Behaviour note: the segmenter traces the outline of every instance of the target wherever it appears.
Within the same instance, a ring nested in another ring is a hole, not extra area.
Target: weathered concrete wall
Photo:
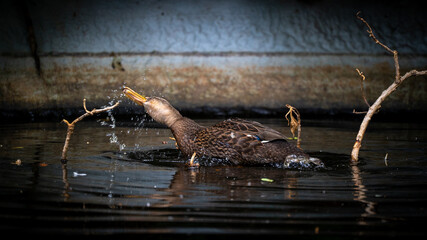
[[[147,95],[153,94],[166,97],[177,107],[190,109],[205,106],[230,108],[237,107],[280,108],[288,103],[302,109],[346,111],[350,109],[364,107],[359,88],[360,80],[354,68],[360,68],[367,75],[366,90],[369,98],[372,102],[393,79],[393,59],[368,37],[364,27],[354,16],[359,9],[372,26],[380,39],[401,54],[402,71],[412,68],[427,68],[427,19],[424,8],[416,2],[389,2],[385,5],[361,1],[227,1],[190,0],[186,1],[31,1],[20,3],[12,1],[2,1],[0,11],[0,72],[0,108],[4,111],[18,110],[35,112],[47,109],[79,108],[84,97],[90,104],[103,105],[120,97],[120,87],[124,84]],[[424,110],[427,101],[426,90],[426,78],[419,77],[404,83],[397,93],[387,100],[384,109]],[[111,67],[114,61],[120,61],[125,71]]]

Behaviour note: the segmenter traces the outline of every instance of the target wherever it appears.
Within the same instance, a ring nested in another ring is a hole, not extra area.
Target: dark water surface
[[[304,121],[302,131],[303,149],[324,161],[326,167],[322,169],[282,169],[267,167],[203,166],[198,169],[189,169],[175,147],[170,130],[162,128],[148,128],[135,121],[124,124],[86,120],[78,123],[71,140],[67,163],[62,165],[60,158],[67,127],[62,123],[1,124],[0,141],[0,230],[17,234],[49,234],[99,236],[148,234],[152,237],[190,237],[211,238],[242,235],[268,237],[291,235],[295,237],[308,238],[316,237],[353,239],[367,237],[421,237],[427,234],[427,124],[417,123],[371,123],[364,140],[359,165],[351,164],[349,155],[360,122],[332,121]],[[289,133],[285,119],[259,119],[259,121],[284,133]],[[198,120],[205,125],[213,124],[219,120]]]

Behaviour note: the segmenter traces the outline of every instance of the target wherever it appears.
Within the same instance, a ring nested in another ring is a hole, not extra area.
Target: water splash
[[[102,126],[108,126],[112,129],[116,129],[116,120],[111,110],[107,112],[108,116],[106,120],[99,121]],[[109,133],[105,135],[111,138],[109,138],[110,144],[115,144],[119,146],[119,150],[121,151],[126,148],[126,144],[120,142],[118,137],[114,131]],[[115,90],[111,90],[114,95],[113,97],[109,96],[106,97],[111,100],[108,103],[110,106],[114,104],[118,101],[121,102],[121,100],[117,100],[122,97],[122,94],[117,94],[118,89],[113,89]]]
[[[121,143],[118,138],[118,137],[115,132],[111,132],[113,133],[108,133],[105,135],[111,137],[109,138],[110,144],[115,144],[119,146],[119,150],[121,151],[125,149],[126,148],[126,144],[125,143]]]
[[[118,138],[115,134],[114,132],[112,133],[108,133],[107,136],[110,136],[110,143],[118,143]]]
[[[283,164],[283,168],[294,169],[311,169],[324,168],[324,164],[323,163],[320,159],[312,157],[296,155],[292,154],[292,155],[287,156]]]

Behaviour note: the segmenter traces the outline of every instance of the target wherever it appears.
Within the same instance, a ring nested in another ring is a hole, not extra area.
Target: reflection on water
[[[365,217],[367,217],[372,216],[376,214],[375,209],[375,207],[376,203],[368,200],[367,195],[368,189],[363,184],[363,180],[361,176],[360,170],[356,163],[352,163],[351,165],[352,175],[352,179],[355,185],[354,200],[358,201],[362,203],[366,204],[366,206],[364,210],[365,212],[360,216]]]
[[[361,163],[351,165],[349,154],[358,126],[356,122],[305,121],[302,130],[302,147],[313,156],[323,160],[326,168],[313,170],[287,170],[269,167],[214,166],[190,169],[185,166],[186,159],[181,157],[168,129],[151,127],[135,123],[109,125],[98,122],[79,122],[71,139],[67,163],[61,163],[60,157],[67,128],[59,123],[4,124],[0,126],[2,134],[0,138],[0,209],[1,229],[21,233],[38,234],[140,234],[145,233],[165,235],[174,233],[184,237],[211,234],[242,234],[312,236],[356,238],[360,236],[377,237],[423,236],[427,231],[423,226],[427,218],[425,205],[427,198],[426,124],[371,123],[361,151]],[[263,123],[285,133],[289,131],[284,119],[260,119]],[[205,125],[215,124],[214,120],[198,120]],[[386,153],[388,157],[387,167],[384,162]],[[15,164],[19,158],[21,165]]]

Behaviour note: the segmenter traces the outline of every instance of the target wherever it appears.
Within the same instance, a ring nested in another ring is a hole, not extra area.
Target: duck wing
[[[232,129],[215,127],[208,127],[197,132],[194,142],[196,148],[194,149],[198,154],[198,156],[203,156],[226,159],[234,164],[254,164],[263,162],[265,158],[260,150],[260,149],[264,148],[264,144],[258,139],[254,135],[248,134],[242,131],[237,131]]]
[[[302,150],[291,144],[286,141],[286,136],[275,130],[268,127],[264,126],[258,122],[234,118],[226,120],[210,127],[204,128],[196,132],[192,151],[197,153],[197,156],[205,156],[209,158],[218,158],[225,159],[234,164],[251,165],[255,165],[275,163],[282,163],[289,154],[305,155]]]
[[[232,118],[213,125],[212,128],[215,128],[231,130],[243,133],[247,135],[252,135],[261,141],[266,141],[281,140],[286,141],[287,137],[281,133],[273,129],[263,125],[259,122],[246,120],[238,118]]]

